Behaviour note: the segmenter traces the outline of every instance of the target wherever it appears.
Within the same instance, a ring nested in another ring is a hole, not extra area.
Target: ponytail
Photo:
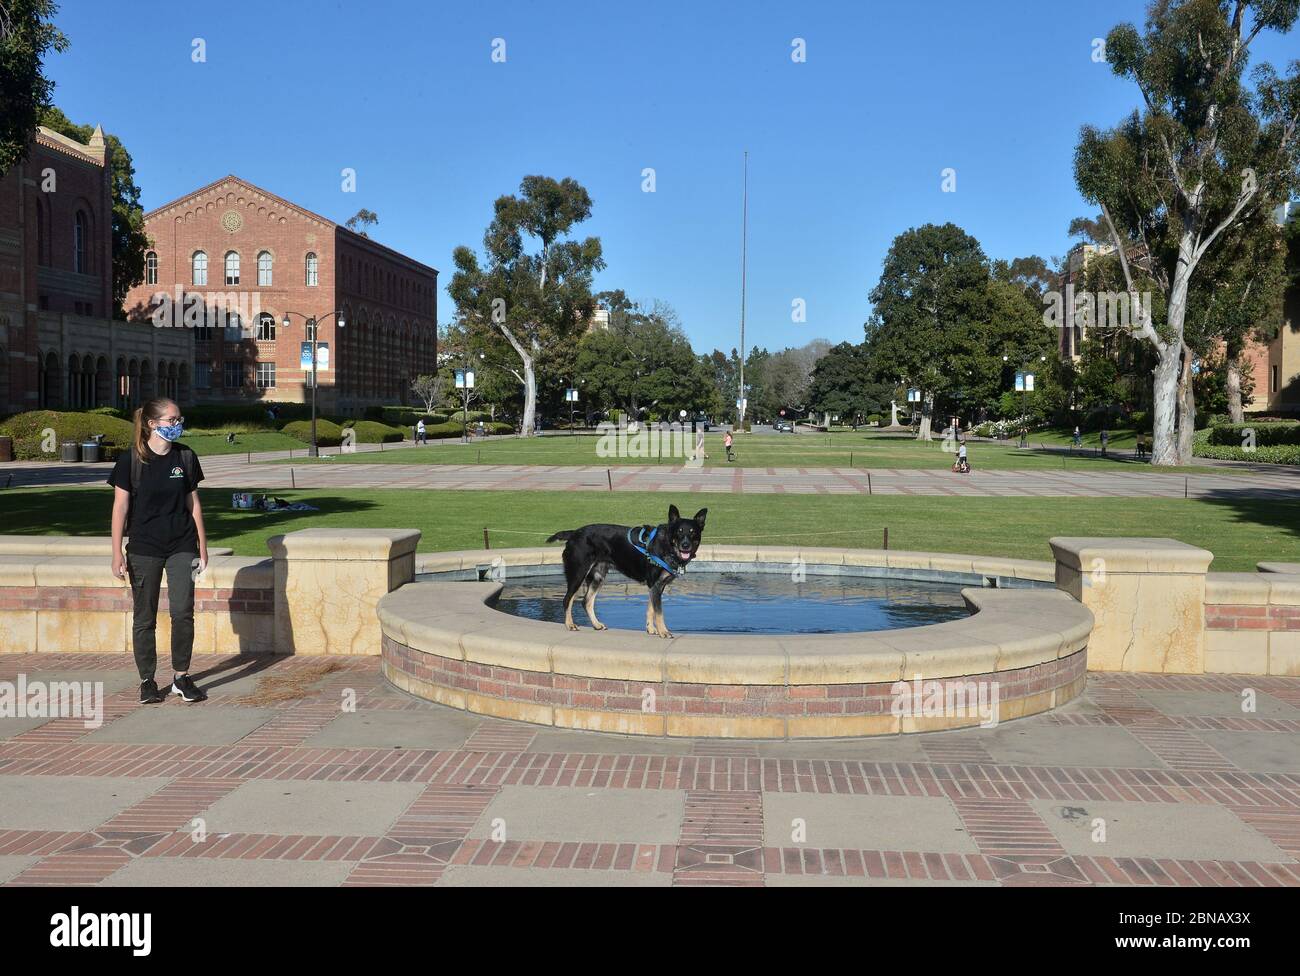
[[[173,401],[165,398],[152,398],[134,411],[132,447],[141,462],[147,463],[149,459],[149,453],[147,449],[147,442],[151,433],[146,421],[162,419],[167,407],[174,405]]]

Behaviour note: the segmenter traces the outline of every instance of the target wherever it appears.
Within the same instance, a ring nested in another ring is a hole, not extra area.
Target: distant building
[[[1060,286],[1062,294],[1069,294],[1068,286],[1073,286],[1077,291],[1082,291],[1081,284],[1091,262],[1114,252],[1114,245],[1078,244],[1067,255],[1065,272],[1062,276]],[[1087,331],[1086,327],[1077,321],[1067,305],[1066,312],[1066,320],[1060,331],[1059,340],[1059,347],[1062,358],[1078,361]]]
[[[231,174],[146,214],[144,222],[152,244],[146,258],[146,280],[127,296],[127,315],[140,319],[185,319],[186,308],[208,310],[194,334],[194,396],[201,403],[304,401],[309,397],[311,363],[307,317],[319,320],[317,366],[322,411],[359,415],[367,405],[411,401],[410,381],[437,368],[437,270]],[[334,311],[341,311],[345,325],[340,330]]]
[[[189,334],[113,320],[112,205],[110,175],[103,131],[97,127],[87,145],[39,126],[27,157],[0,179],[0,414],[39,409],[87,409],[104,405],[129,408],[154,395],[166,395],[183,402],[188,399],[193,345]]]

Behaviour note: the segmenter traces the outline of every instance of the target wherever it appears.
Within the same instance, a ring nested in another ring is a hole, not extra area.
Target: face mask
[[[175,441],[181,437],[184,431],[183,424],[179,423],[171,426],[161,427],[155,428],[155,432],[166,441],[171,442]]]

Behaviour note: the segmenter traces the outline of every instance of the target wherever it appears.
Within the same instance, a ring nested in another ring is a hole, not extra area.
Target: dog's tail
[[[575,535],[575,530],[563,530],[552,535],[545,541],[552,542],[567,541]]]

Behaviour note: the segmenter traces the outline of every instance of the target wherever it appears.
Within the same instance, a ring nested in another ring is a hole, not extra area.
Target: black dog
[[[584,607],[593,626],[597,631],[607,629],[595,616],[595,600],[611,564],[624,576],[646,584],[650,590],[646,618],[646,633],[666,638],[674,636],[665,625],[662,608],[662,594],[667,585],[686,568],[698,551],[708,510],[703,508],[691,519],[682,519],[675,505],[670,505],[667,524],[632,527],[606,524],[591,524],[578,529],[556,532],[547,542],[566,541],[562,556],[568,588],[564,600],[566,626],[571,630],[578,630],[572,616],[572,605],[579,589],[585,584]]]

